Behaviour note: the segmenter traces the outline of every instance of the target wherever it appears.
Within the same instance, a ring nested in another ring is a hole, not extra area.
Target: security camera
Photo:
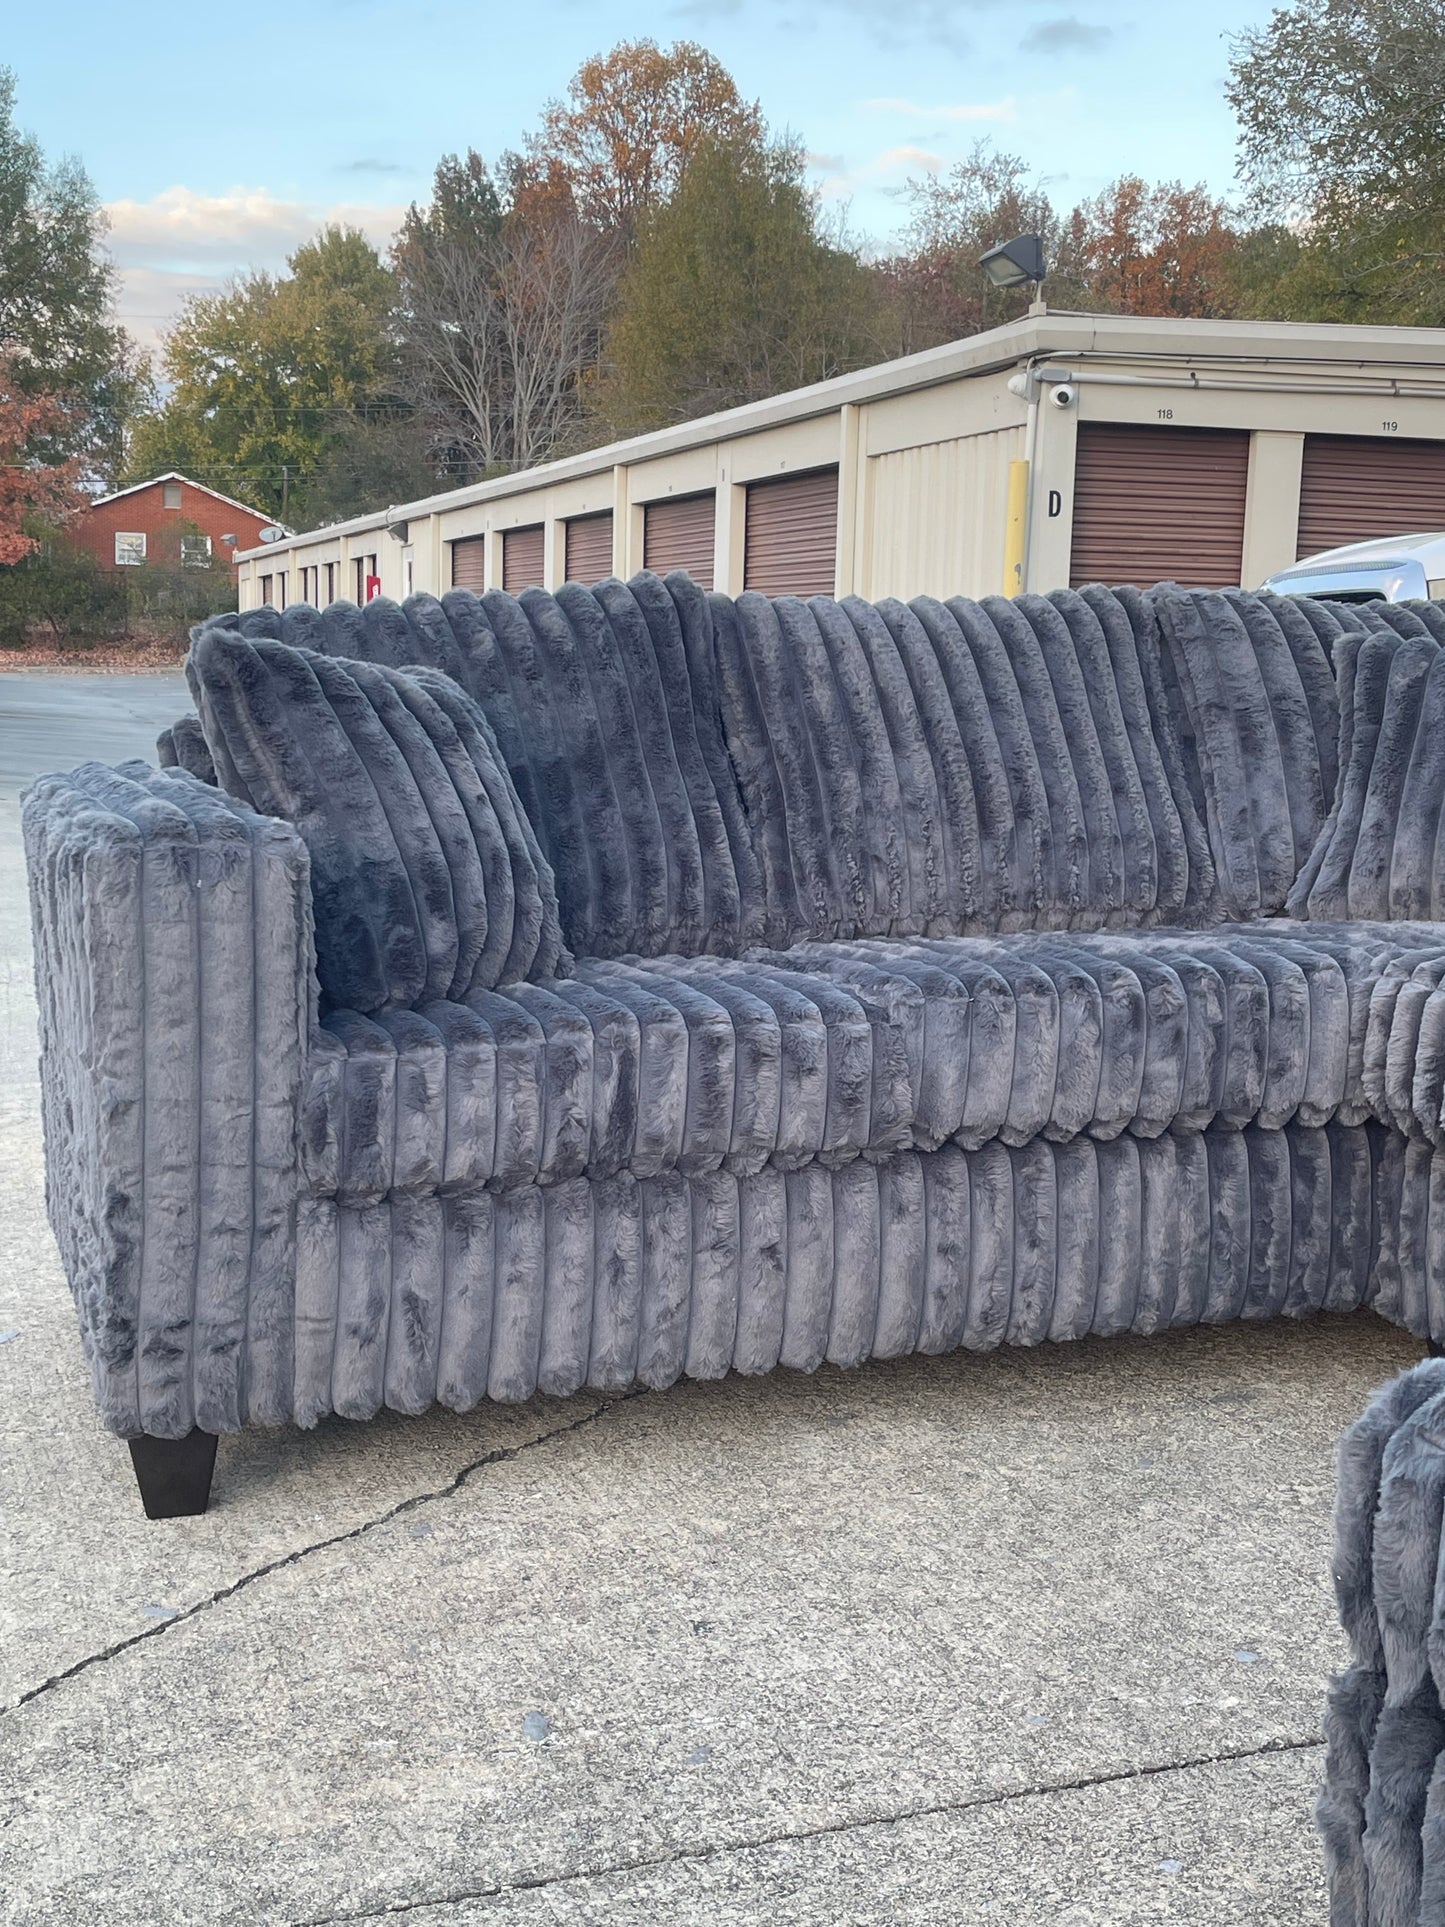
[[[1052,401],[1058,408],[1068,408],[1074,403],[1076,396],[1076,389],[1071,384],[1061,383],[1052,387],[1050,392]]]

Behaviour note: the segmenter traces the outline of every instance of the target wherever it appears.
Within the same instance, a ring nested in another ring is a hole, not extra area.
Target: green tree
[[[293,523],[360,512],[386,498],[357,452],[369,434],[388,449],[387,476],[395,471],[396,420],[407,411],[396,390],[396,355],[392,327],[395,281],[369,242],[357,231],[331,226],[290,256],[287,276],[245,275],[222,293],[192,298],[166,340],[162,360],[172,390],[163,408],[137,424],[128,465],[137,477],[172,467]],[[424,467],[415,477],[420,492],[430,482]]]
[[[79,457],[99,479],[110,480],[120,460],[125,423],[135,407],[144,372],[130,343],[112,319],[114,271],[102,248],[105,220],[95,190],[80,163],[71,157],[49,164],[36,140],[17,127],[15,80],[9,69],[0,68],[0,344],[14,381],[31,392],[62,395],[69,404],[66,431],[54,448],[56,460]]]
[[[890,353],[895,341],[881,286],[850,249],[822,232],[817,201],[804,184],[802,155],[794,145],[710,142],[696,151],[672,196],[644,221],[634,257],[624,274],[595,391],[595,409],[614,433],[638,432],[768,396],[845,372]]]
[[[1278,274],[1269,293],[1257,292],[1276,312],[1291,318],[1439,324],[1445,317],[1445,7],[1440,0],[1295,0],[1234,40],[1228,94],[1239,124],[1239,169],[1255,220],[1296,231],[1303,243],[1297,252],[1281,247]]]

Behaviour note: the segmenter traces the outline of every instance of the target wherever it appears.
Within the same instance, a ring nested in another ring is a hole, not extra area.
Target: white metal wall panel
[[[870,532],[864,577],[864,592],[872,598],[963,595],[976,597],[1002,589],[1009,462],[1024,456],[1024,430],[1020,427],[899,450],[872,458],[868,467],[872,509],[865,511]]]

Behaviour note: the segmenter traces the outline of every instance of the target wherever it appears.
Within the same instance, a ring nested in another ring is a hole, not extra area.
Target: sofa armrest
[[[316,992],[307,849],[290,825],[265,818],[178,769],[90,764],[37,782],[24,797],[23,828],[31,889],[40,1026],[48,1210],[74,1296],[102,1420],[120,1435],[170,1437],[283,1421],[291,1415],[300,1101]]]

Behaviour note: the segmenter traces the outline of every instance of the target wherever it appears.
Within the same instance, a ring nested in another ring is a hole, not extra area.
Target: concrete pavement
[[[1219,1330],[701,1385],[613,1400],[583,1399],[222,1441],[212,1512],[202,1520],[149,1525],[135,1496],[126,1452],[94,1420],[65,1287],[43,1217],[29,961],[14,795],[33,769],[141,753],[186,701],[176,677],[0,677],[0,1720],[0,1920],[28,1923],[319,1923],[402,1915],[428,1927],[477,1922],[973,1923],[1322,1923],[1325,1898],[1311,1822],[1324,1678],[1343,1658],[1327,1580],[1332,1442],[1374,1385],[1416,1357],[1414,1341],[1370,1317]]]

